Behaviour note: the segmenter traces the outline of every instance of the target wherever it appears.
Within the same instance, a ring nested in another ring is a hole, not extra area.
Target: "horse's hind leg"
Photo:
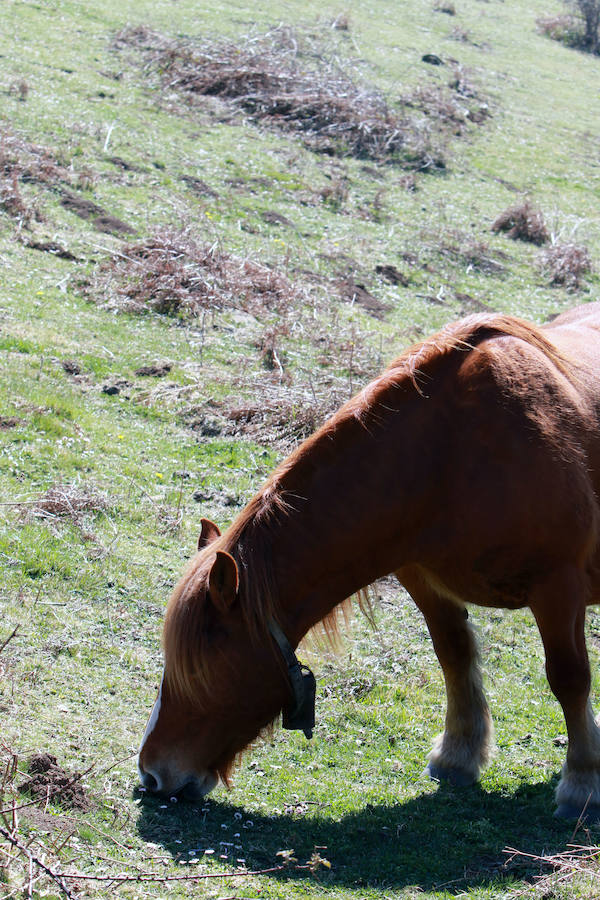
[[[447,699],[447,708],[444,731],[435,741],[426,770],[432,777],[447,780],[460,785],[471,784],[477,780],[481,769],[488,760],[493,731],[489,710],[483,691],[476,641],[464,606],[436,593],[415,570],[404,569],[396,574],[409,592],[425,618],[445,680]]]
[[[590,671],[584,632],[586,590],[583,574],[574,567],[566,567],[559,571],[552,572],[550,577],[534,591],[530,604],[538,625],[545,649],[547,677],[552,690],[562,707],[565,718],[569,740],[567,756],[556,792],[558,806],[557,815],[565,817],[578,817],[584,809],[587,819],[600,820],[600,730],[595,722],[589,697],[590,685]]]

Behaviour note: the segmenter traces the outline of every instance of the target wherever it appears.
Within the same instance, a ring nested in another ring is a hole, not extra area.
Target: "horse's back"
[[[600,303],[594,302],[577,307],[562,314],[542,329],[545,335],[556,347],[569,363],[573,365],[576,378],[574,383],[591,412],[591,434],[597,433],[600,443]]]
[[[584,375],[594,384],[596,383],[600,392],[600,302],[594,302],[567,311],[543,327],[543,332],[567,359],[573,362],[579,371],[580,376]]]
[[[442,571],[441,582],[451,586],[454,594],[481,605],[516,606],[526,602],[538,572],[551,570],[559,559],[600,569],[600,559],[597,555],[597,536],[600,531],[600,364],[600,303],[569,312],[542,329],[525,327],[517,321],[512,334],[509,323],[495,334],[488,335],[458,362],[457,378],[448,391],[452,411],[443,439],[448,468],[446,505],[456,511],[446,538],[448,544],[461,523],[461,548],[455,548],[463,571],[469,571],[468,583],[459,580],[459,573]],[[591,597],[596,603],[600,596],[600,580],[591,586]],[[472,573],[482,573],[481,581]]]
[[[543,326],[544,331],[552,331],[557,328],[561,329],[570,326],[577,328],[591,329],[596,331],[600,331],[600,302],[593,302],[572,308],[560,314],[547,324]]]

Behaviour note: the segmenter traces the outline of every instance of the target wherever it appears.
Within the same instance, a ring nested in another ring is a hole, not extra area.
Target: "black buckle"
[[[292,730],[301,730],[307,739],[312,738],[315,721],[316,682],[314,675],[309,667],[300,663],[284,633],[275,620],[270,620],[269,629],[281,652],[288,666],[288,674],[294,698],[294,704],[282,710],[282,724],[285,729]]]
[[[292,730],[302,730],[307,739],[312,738],[315,721],[316,681],[313,673],[308,666],[297,664],[298,673],[293,678],[291,668],[289,672],[293,685],[298,684],[300,690],[294,690],[296,705],[293,710],[289,708],[283,710],[282,724],[285,729]]]

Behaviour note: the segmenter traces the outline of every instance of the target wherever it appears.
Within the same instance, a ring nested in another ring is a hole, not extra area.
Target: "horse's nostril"
[[[141,776],[142,785],[147,789],[153,792],[157,792],[159,789],[159,782],[155,776],[150,772],[143,772]]]

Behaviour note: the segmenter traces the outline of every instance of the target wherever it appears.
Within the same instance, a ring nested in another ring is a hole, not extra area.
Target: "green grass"
[[[0,752],[7,767],[1,808],[24,801],[17,789],[30,752],[47,750],[68,772],[82,771],[90,809],[73,810],[58,802],[21,809],[17,837],[53,866],[93,874],[154,871],[169,876],[275,868],[292,849],[298,862],[270,874],[190,882],[125,884],[79,881],[77,896],[337,898],[505,898],[532,893],[539,865],[520,857],[505,866],[507,846],[533,854],[563,852],[573,826],[553,820],[553,792],[564,756],[562,715],[547,686],[538,632],[526,612],[474,611],[482,642],[486,687],[495,720],[497,753],[478,786],[465,790],[435,785],[422,774],[431,740],[443,728],[444,686],[422,618],[394,585],[384,583],[375,633],[359,617],[341,651],[306,650],[318,678],[318,724],[313,742],[282,731],[248,751],[229,793],[221,787],[199,808],[146,798],[137,793],[134,757],[160,674],[160,629],[165,600],[196,543],[201,515],[226,525],[290,446],[276,429],[245,433],[223,428],[223,408],[241,403],[320,409],[349,395],[403,347],[463,313],[489,308],[538,320],[596,296],[599,277],[593,273],[577,295],[547,285],[535,265],[538,249],[490,234],[491,223],[502,210],[527,194],[543,211],[553,233],[587,244],[596,264],[600,256],[598,126],[589,86],[596,83],[598,62],[538,35],[534,18],[549,12],[545,3],[457,1],[453,18],[418,0],[347,3],[348,33],[329,27],[341,8],[309,2],[231,3],[4,0],[0,36],[0,126],[49,152],[87,186],[80,192],[136,230],[123,242],[62,208],[56,188],[23,183],[21,195],[41,212],[28,231],[0,210],[0,422],[0,466],[1,642],[19,627],[0,654]],[[181,98],[161,95],[157,79],[134,51],[116,52],[111,39],[120,28],[141,23],[174,37],[246,39],[280,23],[300,29],[345,67],[392,98],[420,83],[443,84],[450,71],[419,62],[426,51],[458,59],[490,106],[491,118],[449,142],[446,172],[417,175],[411,191],[400,168],[312,154],[296,138],[261,128],[219,106],[191,111]],[[116,313],[90,301],[85,286],[100,260],[161,228],[185,223],[201,241],[278,268],[306,290],[304,303],[255,314],[229,307],[198,319]],[[55,484],[93,489],[107,498],[106,508],[73,518],[34,516],[34,501]],[[390,308],[380,320],[338,298],[335,284],[350,275]],[[0,897],[21,892],[29,871],[22,853],[0,872]],[[541,887],[555,897],[595,896],[588,882],[571,880]],[[30,239],[55,241],[77,256],[75,263],[25,246]],[[285,374],[265,368],[260,344],[273,333]],[[136,368],[159,359],[173,364],[165,379],[138,377]],[[374,272],[380,264],[396,265],[409,284],[393,286]],[[57,884],[45,877],[32,885],[32,897],[60,896]],[[596,665],[600,621],[593,611],[588,622],[591,655]],[[194,194],[183,176],[202,178],[219,197]],[[468,263],[475,244],[496,267]],[[284,215],[294,227],[266,223],[265,210]],[[450,39],[456,26],[468,31],[467,43]],[[67,374],[63,361],[77,360],[81,374]],[[126,171],[108,159],[116,155],[134,166]],[[325,189],[338,182],[346,189],[331,196]],[[120,383],[116,396],[102,390]],[[25,100],[14,87],[27,84]]]

